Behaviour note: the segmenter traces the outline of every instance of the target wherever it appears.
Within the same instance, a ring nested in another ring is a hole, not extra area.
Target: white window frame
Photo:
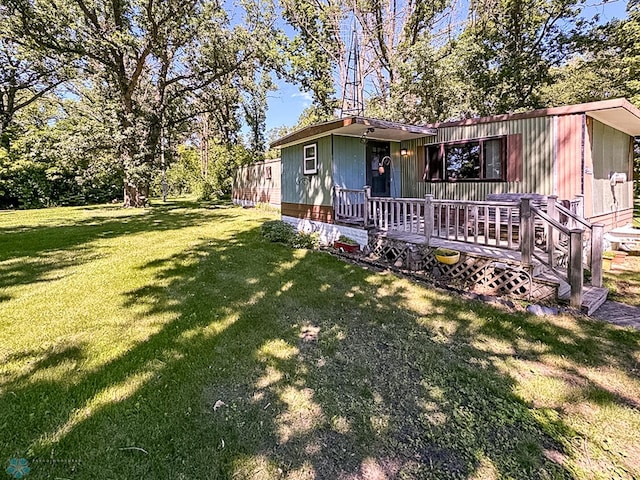
[[[305,175],[310,174],[316,174],[318,170],[317,157],[317,142],[312,144],[308,144],[303,147],[303,172]],[[313,167],[308,169],[308,164],[309,160],[313,162]],[[310,150],[313,153],[309,153]]]

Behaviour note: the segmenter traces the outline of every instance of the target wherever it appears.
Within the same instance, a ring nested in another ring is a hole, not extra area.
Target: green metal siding
[[[361,189],[366,183],[365,157],[366,149],[366,145],[360,142],[359,138],[333,135],[333,177],[334,185],[344,188],[355,189]]]
[[[362,189],[366,184],[366,145],[360,142],[360,138],[334,135],[330,135],[311,141],[283,148],[281,152],[282,166],[282,202],[287,203],[322,205],[332,205],[332,190],[334,185],[345,188]],[[390,142],[391,148],[392,165],[391,194],[399,197],[401,192],[400,142]],[[317,142],[318,162],[318,173],[314,175],[303,175],[303,150],[304,146]]]
[[[409,154],[403,161],[402,184],[402,195],[406,197],[421,197],[428,193],[433,194],[435,198],[469,200],[484,200],[489,193],[503,193],[507,192],[522,193],[532,192],[548,195],[553,193],[553,161],[554,147],[553,120],[550,116],[461,126],[438,127],[438,136],[403,142],[402,146],[408,148]],[[429,144],[506,135],[522,134],[522,163],[523,180],[518,182],[488,182],[428,183],[423,182],[424,161],[418,160],[417,149]]]
[[[598,215],[633,207],[632,180],[629,176],[630,170],[630,143],[633,137],[593,119],[593,125],[591,143],[591,151],[593,166],[593,215]],[[628,175],[627,182],[610,185],[609,172],[622,172]]]
[[[291,203],[321,205],[332,205],[332,180],[331,175],[332,171],[331,164],[332,147],[331,136],[327,136],[315,140],[283,148],[281,152],[282,166],[282,202]],[[315,175],[303,175],[303,146],[317,142],[318,170]]]

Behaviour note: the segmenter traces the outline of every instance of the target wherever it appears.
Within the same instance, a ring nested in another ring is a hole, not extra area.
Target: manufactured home
[[[562,296],[563,284],[570,292],[573,307],[591,295],[600,297],[586,309],[590,312],[606,293],[585,294],[582,282],[585,267],[589,272],[593,288],[602,287],[601,258],[605,232],[630,223],[633,215],[633,141],[640,133],[640,110],[624,99],[618,99],[518,113],[417,126],[360,117],[348,117],[306,127],[276,140],[271,146],[281,148],[281,218],[302,230],[319,232],[322,240],[329,244],[342,234],[353,238],[373,254],[414,269],[434,269],[433,249],[440,246],[457,247],[464,255],[457,267],[438,267],[440,273],[463,276],[476,282],[488,279],[498,292]],[[543,284],[556,281],[552,277],[560,277],[558,288],[546,288]],[[513,260],[514,268],[505,268],[500,259]],[[519,271],[520,280],[513,281],[514,271]]]
[[[427,126],[413,126],[358,117],[346,118],[308,127],[276,140],[271,146],[281,148],[282,168],[282,216],[298,224],[307,221],[335,224],[335,190],[371,188],[371,196],[401,198],[420,198],[429,193],[436,199],[483,201],[491,194],[508,193],[554,195],[563,200],[584,199],[584,216],[592,223],[602,223],[607,230],[630,223],[633,213],[633,137],[640,135],[640,111],[624,98],[591,103],[435,124]],[[382,159],[389,164],[380,166]]]

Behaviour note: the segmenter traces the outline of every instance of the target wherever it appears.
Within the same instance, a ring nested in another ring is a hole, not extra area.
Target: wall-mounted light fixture
[[[360,138],[360,142],[364,144],[366,144],[368,140],[367,138],[368,134],[374,132],[376,128],[372,127],[368,127],[362,134]]]
[[[400,155],[402,156],[406,156],[408,154],[408,150],[405,148],[401,148],[400,151]]]

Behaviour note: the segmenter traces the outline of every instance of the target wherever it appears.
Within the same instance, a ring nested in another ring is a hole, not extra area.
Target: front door
[[[371,187],[371,196],[386,197],[390,196],[391,167],[390,146],[389,142],[368,141],[366,147],[367,184]]]

